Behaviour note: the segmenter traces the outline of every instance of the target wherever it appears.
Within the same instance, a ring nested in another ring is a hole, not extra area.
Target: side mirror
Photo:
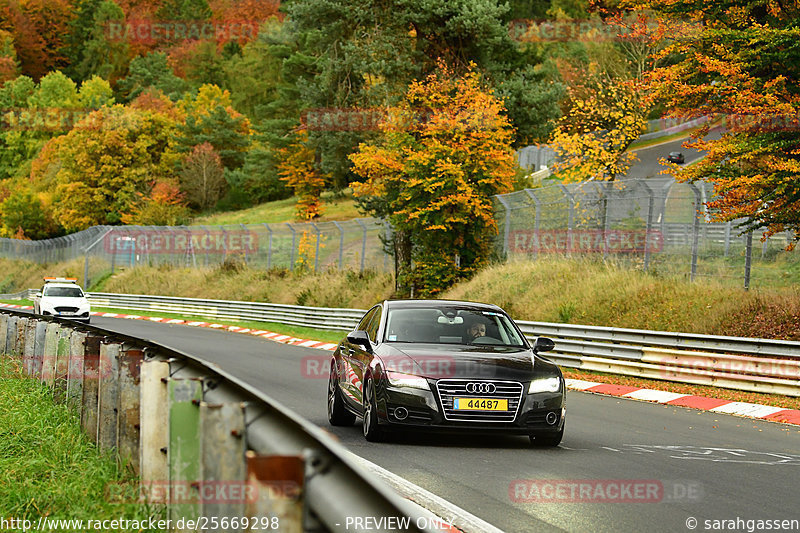
[[[36,292],[35,295],[35,297],[40,298],[42,297],[42,293],[40,292]]]
[[[535,342],[533,348],[534,353],[544,352],[553,350],[555,346],[554,340],[546,337],[538,337]]]
[[[347,341],[353,344],[363,346],[366,350],[371,352],[372,348],[370,340],[368,335],[365,331],[361,330],[356,330],[347,335]]]

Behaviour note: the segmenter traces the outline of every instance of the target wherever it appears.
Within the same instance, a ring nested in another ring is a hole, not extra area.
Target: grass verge
[[[54,404],[52,393],[37,381],[24,375],[16,362],[4,356],[0,361],[0,507],[4,516],[30,520],[36,525],[39,518],[96,520],[113,519],[146,520],[153,515],[163,518],[161,509],[133,503],[116,503],[104,497],[112,488],[115,492],[124,487],[128,494],[137,494],[136,483],[126,471],[118,468],[113,458],[99,451],[81,431],[77,416],[64,405]]]

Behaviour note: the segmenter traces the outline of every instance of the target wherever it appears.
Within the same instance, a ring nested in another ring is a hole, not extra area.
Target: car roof
[[[384,302],[387,308],[417,308],[423,306],[437,307],[443,305],[452,305],[476,308],[485,309],[490,309],[496,311],[502,311],[501,307],[491,304],[467,301],[432,299],[404,299],[400,300],[387,300]]]

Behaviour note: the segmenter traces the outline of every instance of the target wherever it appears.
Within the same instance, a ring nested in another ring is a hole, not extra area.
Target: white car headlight
[[[430,389],[429,385],[426,379],[416,375],[399,372],[386,371],[386,375],[390,385],[397,387],[407,387],[429,391]]]
[[[531,382],[528,392],[530,394],[542,392],[557,392],[560,388],[560,378],[556,376],[540,379],[536,379]]]

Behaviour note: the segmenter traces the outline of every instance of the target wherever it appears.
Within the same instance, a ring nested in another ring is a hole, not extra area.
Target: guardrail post
[[[34,319],[29,319],[25,327],[25,339],[24,346],[22,349],[22,366],[28,376],[33,377],[34,375],[34,363],[36,356],[36,335],[38,324],[41,321]]]
[[[139,459],[141,484],[144,489],[141,493],[150,497],[145,498],[152,503],[167,503],[167,498],[154,497],[153,492],[148,492],[146,487],[159,487],[162,494],[167,487],[169,472],[167,457],[169,441],[169,426],[166,422],[169,416],[168,389],[167,384],[170,370],[168,361],[152,360],[144,360],[141,365],[140,392],[140,436]]]
[[[139,454],[140,436],[140,379],[143,351],[124,345],[118,359],[118,394],[116,440],[118,463],[120,467],[129,465],[135,474],[140,472]]]
[[[248,501],[246,516],[263,516],[280,525],[281,532],[301,533],[305,530],[303,520],[303,492],[305,472],[305,463],[302,456],[260,455],[253,452],[247,452],[247,470],[248,484],[254,488],[255,499]]]
[[[201,456],[200,443],[201,443],[199,406],[202,398],[202,381],[198,379],[178,379],[170,378],[168,382],[169,400],[169,411],[168,420],[169,432],[168,457],[170,494],[169,517],[174,521],[181,519],[195,520],[200,514],[199,506],[195,503],[198,499],[197,484],[201,478]]]
[[[43,355],[43,361],[41,375],[41,382],[52,389],[55,377],[58,342],[58,338],[60,326],[55,321],[47,324],[45,336]]]
[[[17,320],[15,331],[15,338],[16,336],[14,354],[16,358],[20,359],[20,360],[24,358],[25,339],[25,331],[27,324],[30,319],[22,317]]]
[[[339,232],[339,247],[338,262],[339,270],[342,270],[343,266],[343,260],[344,238],[344,230],[339,222],[335,221],[333,223],[337,228]]]
[[[290,271],[294,270],[295,257],[296,235],[296,231],[290,222],[285,224],[291,229],[292,236],[292,240],[290,256]]]
[[[103,337],[95,336],[87,336],[85,341],[82,401],[81,418],[81,426],[86,434],[93,442],[97,443],[99,378],[100,348]]]
[[[2,350],[3,354],[6,355],[8,354],[7,348],[8,326],[8,321],[9,315],[4,313],[0,313],[0,350]]]
[[[200,402],[200,428],[202,461],[201,516],[230,517],[253,516],[245,514],[245,504],[250,498],[250,492],[246,484],[246,471],[244,458],[246,453],[245,424],[244,409],[242,403],[230,403],[214,404]],[[217,494],[218,485],[227,496],[222,498],[214,497],[208,498],[209,494]],[[241,527],[220,527],[219,531],[240,531]]]
[[[82,406],[81,401],[83,390],[84,357],[85,347],[86,333],[78,331],[73,331],[70,340],[70,353],[67,374],[67,378],[66,401],[69,408],[79,414]]]
[[[7,320],[5,353],[11,356],[15,355],[16,350],[17,330],[18,325],[19,317],[11,315]]]
[[[744,288],[748,291],[750,286],[751,272],[752,244],[752,230],[750,230],[746,233],[745,250],[745,261],[744,284]]]
[[[49,323],[43,320],[37,320],[34,343],[34,354],[33,359],[29,362],[30,366],[26,370],[30,376],[35,377],[41,380],[43,365],[43,359],[46,335],[46,330]]]
[[[116,445],[117,421],[117,409],[119,393],[118,371],[119,365],[118,357],[121,350],[121,344],[104,342],[100,346],[100,353],[98,383],[98,419],[97,442],[100,449],[113,449]]]
[[[55,366],[53,395],[56,402],[64,402],[66,398],[67,386],[68,368],[70,356],[70,339],[73,329],[69,327],[60,327],[57,339],[56,363]]]

